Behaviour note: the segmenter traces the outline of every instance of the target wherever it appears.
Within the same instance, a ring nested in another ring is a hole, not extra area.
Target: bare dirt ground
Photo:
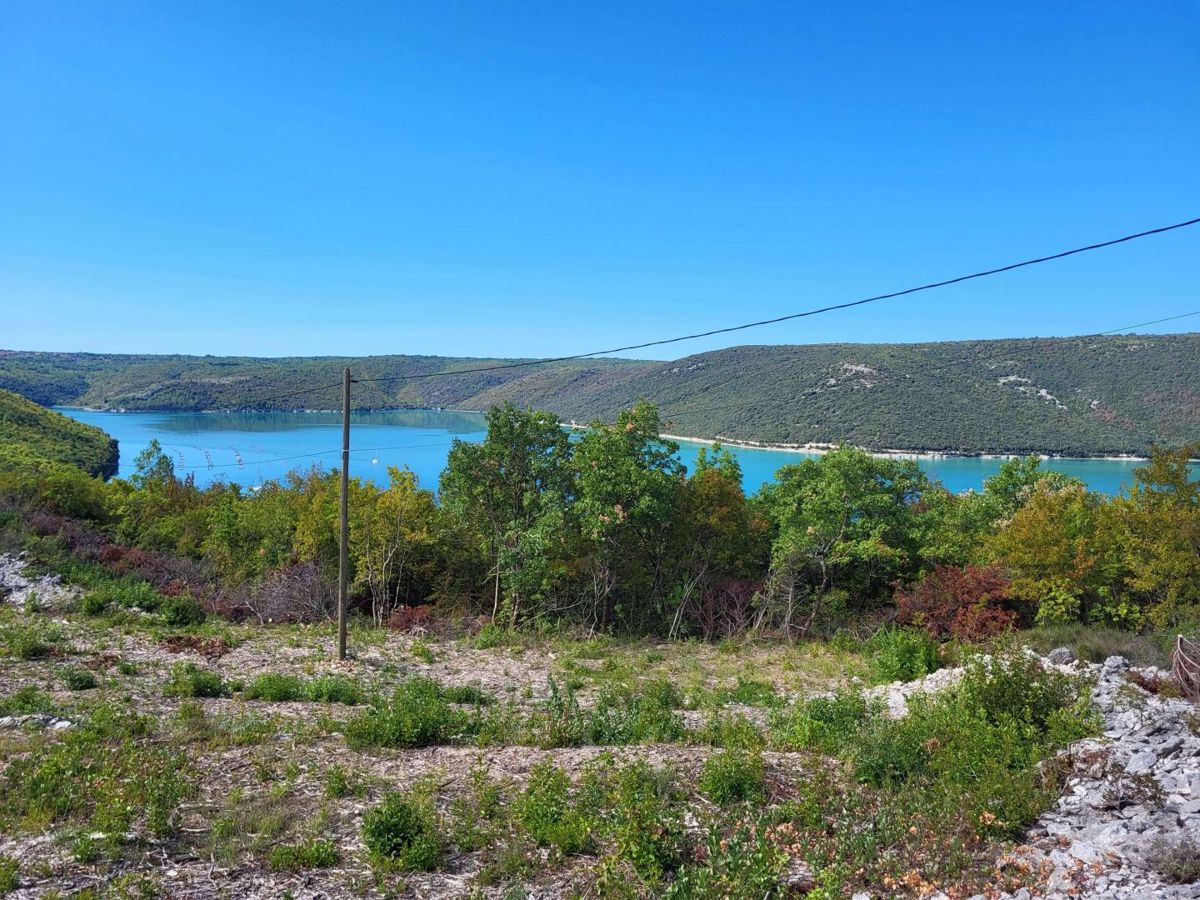
[[[674,771],[681,783],[694,785],[702,764],[715,749],[686,742],[618,747],[575,747],[545,750],[527,746],[442,746],[357,752],[348,748],[340,727],[358,708],[333,704],[247,700],[234,696],[182,699],[165,694],[173,667],[188,661],[237,686],[265,673],[350,675],[369,693],[386,694],[412,675],[427,676],[446,686],[475,685],[518,711],[544,703],[551,678],[574,687],[584,707],[602,685],[630,685],[664,677],[677,687],[690,706],[736,688],[741,679],[769,684],[781,699],[831,689],[857,676],[860,660],[816,647],[673,645],[640,642],[535,640],[481,650],[466,640],[435,640],[361,628],[351,633],[352,659],[337,661],[330,627],[210,625],[184,636],[134,621],[112,622],[54,610],[28,611],[9,604],[0,625],[47,624],[62,638],[45,658],[0,657],[0,701],[30,687],[49,695],[57,715],[80,722],[99,704],[117,704],[152,718],[170,743],[186,747],[197,791],[182,803],[178,833],[170,838],[130,840],[118,857],[80,862],[65,828],[49,827],[0,836],[0,854],[19,861],[19,880],[13,898],[75,895],[196,898],[225,897],[353,897],[570,896],[587,891],[594,858],[570,858],[516,884],[482,880],[480,853],[452,852],[442,872],[381,874],[371,867],[361,839],[362,814],[387,791],[434,783],[440,810],[469,793],[472,770],[484,770],[499,783],[517,791],[535,764],[548,757],[572,774],[605,753],[619,759],[639,758]],[[267,860],[272,847],[316,834],[337,846],[337,864],[295,872],[272,869]],[[813,764],[811,754],[765,753],[767,782],[779,797]],[[13,759],[54,737],[27,724],[0,733],[0,751]],[[95,673],[96,688],[68,691],[64,673],[80,668]],[[728,702],[725,708],[761,725],[768,716],[763,707]],[[356,787],[346,796],[330,796],[330,771],[337,769]],[[199,737],[180,722],[184,707],[194,722],[199,707],[206,729]],[[682,712],[687,727],[697,727],[704,714],[693,708]],[[217,834],[219,826],[244,814],[249,820]],[[695,796],[698,813],[708,801]]]

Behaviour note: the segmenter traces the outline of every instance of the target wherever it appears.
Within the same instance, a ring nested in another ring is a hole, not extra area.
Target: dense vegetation
[[[65,464],[0,469],[0,552],[25,551],[28,563],[58,575],[78,592],[0,603],[0,715],[66,714],[77,725],[62,733],[0,733],[0,827],[21,851],[0,861],[9,890],[46,879],[78,887],[112,875],[115,896],[170,894],[184,885],[269,873],[283,886],[357,895],[484,891],[640,898],[847,897],[860,890],[908,898],[1037,887],[1039,871],[996,864],[1060,792],[1065,745],[1099,730],[1085,684],[1008,645],[1008,632],[1035,624],[1046,641],[1085,625],[1090,657],[1154,646],[1156,629],[1194,632],[1200,620],[1200,482],[1189,481],[1189,448],[1156,451],[1126,497],[1103,497],[1029,459],[1008,461],[978,494],[952,495],[909,462],[846,448],[781,469],[775,482],[747,498],[734,457],[717,446],[684,472],[652,406],[641,404],[570,438],[552,415],[502,405],[489,411],[487,440],[454,445],[437,496],[397,469],[387,487],[351,480],[352,660],[332,663],[329,618],[337,567],[338,474],[312,470],[252,491],[221,483],[199,490],[153,445],[138,457],[133,477],[106,482]],[[918,678],[951,661],[966,663],[961,680],[941,693],[912,699],[905,718],[891,719],[862,683]]]
[[[14,393],[0,389],[0,469],[63,464],[80,468],[91,475],[106,478],[116,474],[118,458],[117,443],[102,431],[46,409]]]
[[[1200,483],[1189,480],[1188,457],[1197,449],[1157,450],[1127,496],[1112,498],[1090,492],[1074,479],[1042,470],[1035,458],[1009,461],[977,494],[953,495],[910,462],[845,448],[779,470],[776,481],[747,498],[735,458],[725,450],[704,451],[690,474],[676,461],[655,409],[643,403],[570,439],[552,415],[503,406],[490,411],[485,442],[454,444],[436,497],[407,471],[392,470],[388,487],[353,479],[349,490],[352,601],[377,623],[410,621],[412,616],[483,616],[503,627],[575,622],[593,631],[711,638],[752,630],[798,636],[829,634],[849,622],[897,617],[941,637],[978,638],[1028,624],[1096,623],[1131,629],[1193,626],[1200,611]],[[0,477],[0,496],[14,515],[71,544],[77,555],[99,556],[175,595],[192,595],[210,611],[274,621],[324,618],[337,565],[337,473],[313,470],[251,492],[222,482],[202,490],[175,475],[170,459],[152,446],[138,458],[135,476],[109,484],[61,469],[11,471]]]
[[[62,403],[125,409],[337,409],[341,368],[348,363],[363,382],[353,389],[357,408],[434,407],[485,409],[507,401],[546,410],[566,420],[612,419],[641,399],[657,404],[670,433],[776,443],[848,444],[875,449],[1086,455],[1147,452],[1152,443],[1176,446],[1200,440],[1200,397],[1194,379],[1200,368],[1200,334],[977,341],[918,344],[850,344],[736,347],[668,362],[584,360],[455,375],[446,373],[505,362],[434,357],[309,358],[273,359],[6,352],[0,355],[0,385],[43,404]],[[297,395],[321,384],[327,389]]]

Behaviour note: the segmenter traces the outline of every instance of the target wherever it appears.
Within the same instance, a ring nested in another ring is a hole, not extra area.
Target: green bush
[[[332,842],[321,839],[310,838],[296,844],[277,846],[271,850],[268,861],[271,869],[294,871],[317,868],[326,868],[335,865],[339,859],[338,850]]]
[[[677,711],[683,704],[679,691],[668,680],[660,679],[647,682],[632,690],[603,689],[588,717],[586,736],[588,742],[600,745],[619,745],[677,741],[685,735],[682,717]]]
[[[635,760],[623,766],[616,766],[610,757],[602,757],[585,772],[580,791],[583,808],[587,810],[600,839],[611,845],[614,858],[628,864],[646,883],[657,884],[681,863],[685,846],[685,830],[683,826],[681,807],[683,796],[675,786],[672,772],[667,769],[653,769],[644,760]],[[601,892],[615,893],[618,886],[601,883]]]
[[[105,592],[97,591],[90,591],[82,596],[80,603],[80,610],[85,616],[96,617],[101,616],[107,613],[110,608],[110,599]]]
[[[510,638],[510,633],[493,622],[486,622],[472,640],[472,645],[477,649],[484,650],[493,649],[499,646],[503,646]]]
[[[704,763],[698,783],[700,791],[715,803],[723,804],[740,801],[758,801],[765,796],[765,777],[762,753],[733,749],[723,751],[712,756]]]
[[[883,628],[867,644],[872,673],[879,682],[911,681],[936,671],[940,666],[939,644],[924,629],[906,628]]]
[[[169,696],[181,698],[212,698],[228,696],[229,690],[218,673],[204,669],[191,662],[181,662],[174,666],[165,687],[165,693]]]
[[[346,705],[357,705],[361,703],[363,698],[362,688],[356,680],[346,676],[334,674],[329,674],[316,677],[309,681],[306,687],[306,699],[312,702],[335,703]]]
[[[97,680],[94,674],[90,670],[79,668],[64,670],[63,676],[63,680],[68,689],[76,691],[93,689],[97,687]]]
[[[664,896],[669,900],[725,900],[733,897],[762,898],[779,896],[780,877],[788,857],[769,840],[765,829],[740,824],[727,834],[718,824],[709,827],[706,838],[706,849],[701,862],[682,867]]]
[[[1046,667],[1034,656],[1018,650],[1011,650],[987,660],[978,660],[969,664],[955,691],[967,705],[981,713],[989,722],[1001,724],[1011,720],[1029,726],[1044,733],[1052,721],[1061,717],[1060,711],[1074,707],[1080,700],[1086,700],[1087,688],[1083,680]]]
[[[202,624],[206,618],[206,613],[197,599],[189,594],[179,594],[164,599],[159,608],[159,612],[165,624],[174,627],[187,627]]]
[[[345,736],[350,747],[357,750],[373,747],[417,747],[451,743],[463,736],[470,722],[469,716],[450,705],[441,688],[436,682],[426,678],[417,677],[404,682],[395,692],[391,698],[352,718],[346,725]]]
[[[90,575],[85,580],[93,585],[81,599],[81,609],[85,614],[93,616],[102,615],[113,609],[135,609],[150,613],[158,613],[167,599],[146,582],[126,578],[114,579],[106,575],[100,576]]]
[[[495,703],[495,697],[477,685],[472,685],[450,686],[443,688],[443,695],[448,702],[478,706],[486,706]]]
[[[388,792],[380,804],[366,812],[363,817],[362,834],[364,843],[375,864],[404,871],[434,871],[441,865],[444,857],[444,846],[431,811],[397,792]]]
[[[148,737],[150,720],[105,704],[94,709],[88,721],[65,732],[60,740],[36,745],[30,753],[11,759],[0,778],[0,831],[28,828],[40,831],[50,823],[79,824],[85,833],[101,832],[103,839],[79,845],[80,852],[93,853],[102,846],[112,850],[120,845],[128,833],[145,831],[159,837],[174,831],[179,803],[192,792],[187,758],[177,749],[158,744]]]
[[[833,695],[802,700],[779,712],[772,720],[772,740],[781,746],[793,749],[809,748],[832,754],[837,754],[852,746],[865,726],[879,708],[879,704],[870,704],[861,692],[849,692],[843,691]]]
[[[578,808],[572,796],[570,780],[566,773],[549,760],[544,760],[533,767],[525,788],[514,801],[514,818],[524,827],[539,846],[553,847],[564,853],[578,853],[584,851],[590,844],[590,823]]]
[[[20,885],[19,874],[19,862],[16,858],[5,855],[0,855],[0,895],[15,891]]]
[[[264,673],[255,677],[244,691],[243,696],[249,700],[263,700],[273,702],[292,702],[306,698],[306,686],[304,680],[298,676],[278,673]]]
[[[30,685],[19,689],[9,696],[0,701],[0,716],[33,714],[38,713],[55,713],[55,705],[50,696]]]
[[[26,660],[47,658],[59,652],[64,641],[64,637],[60,628],[39,619],[24,623],[17,623],[0,630],[0,641],[9,655]]]
[[[331,799],[338,799],[351,796],[358,797],[364,796],[366,792],[366,784],[360,776],[335,763],[326,773],[324,780],[325,786],[324,790],[325,796]]]
[[[759,750],[765,746],[767,740],[757,725],[741,713],[730,714],[719,707],[708,712],[700,730],[694,734],[695,739],[702,743],[729,749]]]

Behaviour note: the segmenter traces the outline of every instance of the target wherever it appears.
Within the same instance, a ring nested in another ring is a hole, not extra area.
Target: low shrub
[[[586,733],[586,742],[602,745],[618,745],[677,741],[684,736],[683,718],[677,710],[684,704],[677,688],[664,678],[645,682],[632,690],[610,689],[602,690],[588,718]]]
[[[1122,656],[1137,666],[1152,666],[1169,669],[1171,664],[1169,648],[1175,635],[1142,634],[1091,624],[1068,624],[1039,627],[1019,633],[1021,642],[1044,654],[1058,647],[1067,647],[1073,650],[1080,659],[1098,664],[1111,656]]]
[[[349,721],[345,728],[345,737],[350,747],[357,750],[375,747],[417,747],[451,743],[461,738],[467,730],[471,721],[467,714],[451,706],[440,686],[431,679],[416,677],[401,684],[390,699],[382,701]]]
[[[940,666],[939,644],[923,630],[911,628],[888,628],[880,630],[867,644],[872,673],[879,682],[911,681],[936,671]]]
[[[1153,869],[1163,875],[1169,883],[1182,884],[1193,884],[1200,880],[1200,843],[1194,837],[1184,836],[1174,841],[1159,835],[1151,844],[1146,856],[1147,861]]]
[[[16,858],[5,855],[0,855],[0,895],[15,891],[20,886],[19,871],[20,864]]]
[[[806,698],[781,711],[771,720],[772,741],[791,750],[809,748],[836,755],[852,745],[878,709],[878,704],[869,703],[861,692],[842,691],[831,696]]]
[[[255,677],[246,688],[243,694],[247,700],[263,700],[273,702],[290,702],[306,699],[306,686],[304,680],[298,676],[279,673],[264,673]]]
[[[80,601],[80,608],[86,615],[95,616],[103,615],[115,609],[125,609],[138,610],[149,613],[158,613],[167,599],[148,583],[126,577],[114,579],[110,574],[101,578],[92,578],[93,585],[83,596]]]
[[[359,705],[363,699],[363,689],[356,680],[346,676],[334,674],[328,674],[315,677],[309,681],[305,689],[306,697],[310,702],[335,703],[346,705]]]
[[[231,715],[209,715],[196,700],[186,700],[180,704],[175,719],[183,737],[190,742],[200,742],[209,747],[250,746],[260,744],[272,738],[276,733],[276,722],[252,713]]]
[[[477,685],[448,686],[443,688],[443,695],[448,702],[478,706],[487,706],[495,703],[495,697]]]
[[[445,848],[432,813],[429,809],[398,792],[388,792],[379,804],[363,815],[362,834],[364,843],[375,864],[403,871],[432,871],[439,868],[444,858]]]
[[[396,608],[388,618],[387,628],[404,633],[420,633],[425,631],[433,611],[433,607],[428,605],[419,605],[415,606],[401,606]]]
[[[788,856],[771,841],[766,829],[742,823],[728,832],[718,824],[708,827],[705,850],[699,862],[682,867],[664,896],[669,900],[722,900],[733,897],[774,897],[779,895],[780,879]]]
[[[338,799],[348,797],[363,797],[366,792],[366,784],[360,776],[340,765],[335,764],[326,772],[324,780],[324,790],[325,796],[331,799]]]
[[[954,691],[969,706],[980,713],[990,722],[998,724],[1014,721],[1045,733],[1067,713],[1078,713],[1082,719],[1087,720],[1087,687],[1083,680],[1044,666],[1035,656],[1016,650],[1010,650],[986,660],[977,660],[969,665]]]
[[[476,649],[486,650],[505,645],[511,637],[508,631],[492,622],[487,622],[480,629],[471,642]]]
[[[766,739],[761,730],[749,719],[741,713],[731,714],[720,708],[715,708],[707,714],[700,729],[693,734],[694,739],[705,744],[730,749],[758,750],[765,746]]]
[[[131,831],[163,836],[174,831],[180,802],[192,792],[187,758],[177,749],[160,745],[149,736],[149,720],[106,704],[94,709],[89,720],[65,732],[60,740],[36,745],[30,753],[11,759],[0,778],[0,831],[20,828],[42,831],[48,824],[67,823],[81,826],[86,840],[77,846],[77,854],[90,856],[103,847],[114,851]],[[92,841],[86,835],[100,833],[102,837]]]
[[[174,596],[166,597],[160,606],[159,613],[166,624],[173,627],[185,627],[198,625],[204,623],[206,616],[205,611],[198,600],[190,594],[181,593]]]
[[[191,662],[181,662],[174,666],[165,687],[165,695],[181,698],[212,698],[228,696],[229,689],[218,673],[202,668]]]
[[[33,714],[40,713],[55,713],[55,705],[50,696],[30,685],[19,689],[9,696],[0,700],[0,716]]]
[[[771,707],[780,704],[780,699],[773,685],[765,681],[754,679],[748,679],[738,676],[736,687],[725,692],[722,696],[724,702],[755,706]]]
[[[96,617],[104,615],[110,610],[110,600],[106,593],[98,591],[90,591],[82,596],[79,602],[79,609],[85,616]]]
[[[591,835],[590,823],[572,798],[570,780],[565,771],[546,760],[534,766],[524,790],[518,795],[513,804],[514,818],[524,827],[539,846],[552,847],[563,853],[580,853],[589,846]]]
[[[327,840],[310,838],[295,844],[277,846],[271,850],[268,860],[269,865],[272,869],[292,871],[317,868],[328,868],[339,862],[339,854],[335,845]]]
[[[433,649],[426,643],[419,639],[412,642],[410,649],[410,653],[418,660],[427,664],[432,664],[435,660],[435,655]]]
[[[760,752],[749,752],[739,749],[732,749],[715,754],[705,761],[699,777],[698,785],[701,792],[714,802],[722,804],[741,801],[758,801],[765,796],[765,779],[763,758]]]
[[[47,658],[60,652],[64,641],[63,633],[58,627],[39,619],[24,623],[18,623],[10,625],[0,630],[0,643],[9,655],[26,660]]]
[[[955,638],[963,641],[976,642],[997,636],[1015,627],[1018,618],[1016,612],[1004,606],[1010,583],[1002,571],[995,567],[967,567],[940,566],[929,573],[912,588],[897,590],[898,620],[903,624],[924,629],[933,637],[939,639]]]
[[[453,799],[450,806],[450,837],[455,846],[465,853],[482,849],[496,842],[500,829],[509,827],[510,812],[501,784],[490,776],[486,766],[480,761],[472,767],[470,774],[471,790]]]
[[[76,691],[93,689],[97,687],[97,680],[94,674],[90,670],[79,668],[74,668],[63,671],[63,679],[64,683],[69,690]]]
[[[667,768],[655,769],[640,758],[620,766],[608,755],[603,755],[585,770],[579,790],[580,804],[591,821],[596,839],[610,848],[607,884],[603,871],[599,886],[602,895],[620,895],[619,890],[629,887],[619,871],[622,865],[628,866],[646,885],[660,885],[666,874],[676,869],[683,859],[686,842],[682,811],[683,794],[675,785],[674,773]]]

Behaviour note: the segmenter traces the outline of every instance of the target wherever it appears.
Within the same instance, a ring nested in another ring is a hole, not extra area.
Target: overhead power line
[[[1140,328],[1200,315],[1200,309],[1188,312],[1139,323],[1127,325],[1087,335],[1082,335],[1048,340],[1033,338],[1014,340],[1027,340],[1031,342],[1028,346],[1012,348],[1005,356],[1021,355],[1035,351],[1042,351],[1050,348],[1096,337],[1108,336]],[[902,376],[922,375],[950,368],[967,369],[972,363],[965,360],[945,361],[936,365],[920,365],[893,373]],[[757,401],[753,403],[748,403],[742,402],[688,409],[682,409],[663,414],[665,419],[725,409],[746,408],[768,401]],[[815,388],[795,395],[789,399],[800,400],[826,391],[826,388]],[[672,410],[671,405],[665,405],[664,410]]]
[[[578,354],[441,372],[354,379],[356,383],[408,381],[511,369],[587,358],[649,348],[740,331],[846,309],[966,282],[1113,246],[1199,224],[1200,216],[1188,220],[1135,233],[1109,240],[904,289],[772,318],[683,335]]]

